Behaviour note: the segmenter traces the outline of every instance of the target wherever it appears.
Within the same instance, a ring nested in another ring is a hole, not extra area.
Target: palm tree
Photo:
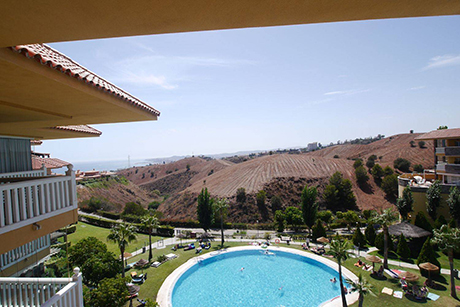
[[[345,297],[346,294],[344,290],[342,272],[342,261],[346,260],[349,254],[348,250],[350,247],[350,245],[348,241],[343,241],[339,239],[334,239],[331,243],[330,245],[330,249],[328,253],[336,258],[338,263],[339,269],[339,275],[340,287],[341,291],[342,303],[344,307],[347,307],[346,296]]]
[[[443,252],[447,252],[449,260],[450,269],[451,287],[451,295],[453,298],[457,298],[456,292],[455,281],[453,271],[454,270],[453,257],[454,251],[459,250],[460,248],[460,229],[456,228],[451,228],[444,224],[439,230],[434,229],[434,236],[433,240]]]
[[[130,242],[135,241],[137,236],[133,225],[125,223],[121,223],[111,228],[109,235],[107,236],[107,240],[116,243],[120,249],[122,265],[122,277],[125,277],[124,262],[124,253],[126,248]]]
[[[358,290],[359,296],[359,301],[358,299],[359,304],[358,307],[362,307],[363,306],[364,296],[365,295],[369,293],[373,295],[375,295],[371,290],[373,286],[364,278],[363,277],[361,273],[359,273],[358,278],[358,280],[354,280],[348,279],[346,280],[349,285],[350,283],[353,292]]]
[[[149,237],[149,262],[150,262],[153,256],[152,255],[152,248],[151,237],[153,229],[156,229],[158,226],[158,218],[154,216],[147,215],[141,219],[141,222],[144,228],[148,231]]]
[[[384,237],[384,263],[383,261],[384,268],[388,269],[388,239],[389,235],[388,230],[388,226],[392,223],[397,220],[397,218],[393,211],[389,208],[387,209],[386,209],[380,214],[376,216],[372,219],[372,222],[380,225],[383,227]]]
[[[223,225],[226,212],[229,206],[228,201],[225,197],[214,202],[214,215],[218,215],[220,216],[221,230],[221,248],[225,247],[224,246],[224,230]]]

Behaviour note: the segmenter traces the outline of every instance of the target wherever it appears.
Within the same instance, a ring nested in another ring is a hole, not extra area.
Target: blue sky
[[[102,125],[94,125],[104,133],[98,138],[46,141],[37,150],[71,162],[128,159],[164,157],[175,155],[208,154],[261,149],[289,148],[315,141],[326,143],[359,137],[405,133],[412,129],[418,132],[433,130],[440,125],[458,128],[458,116],[460,109],[460,42],[458,34],[460,27],[460,16],[447,17],[399,19],[216,31],[106,39],[50,44],[55,48],[96,73],[161,111],[159,121]]]

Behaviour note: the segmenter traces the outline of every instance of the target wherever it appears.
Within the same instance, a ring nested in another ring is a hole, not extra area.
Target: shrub
[[[161,204],[159,201],[154,201],[150,203],[149,203],[148,207],[149,211],[150,209],[157,210],[158,208]]]
[[[363,166],[363,162],[362,159],[358,159],[354,162],[353,166],[355,169],[359,167],[359,166]]]
[[[383,169],[384,173],[384,176],[393,175],[394,173],[393,169],[391,167],[387,166]]]
[[[372,168],[371,173],[375,181],[380,181],[381,179],[385,174],[383,169],[379,164],[375,164]]]
[[[424,244],[416,261],[417,266],[418,265],[422,263],[429,262],[439,267],[441,267],[439,262],[437,259],[436,254],[433,249],[431,245],[430,238],[427,238],[427,239]]]
[[[420,164],[416,164],[413,166],[413,170],[418,173],[423,173],[424,169],[422,165]]]
[[[402,158],[396,158],[398,159],[394,160],[394,168],[398,169],[403,172],[410,172],[410,168],[411,164],[410,161],[407,160]]]
[[[76,225],[73,225],[66,228],[63,228],[59,229],[59,232],[63,232],[69,234],[71,234],[75,232],[76,230]]]
[[[163,254],[161,255],[159,255],[156,260],[157,261],[161,263],[165,261],[166,261],[167,257]]]
[[[415,142],[416,141],[412,140],[411,139],[410,144],[411,147],[415,147]]]
[[[329,224],[332,219],[333,215],[331,211],[329,210],[324,210],[322,211],[318,211],[317,216],[317,218],[323,221],[324,223]]]
[[[362,166],[359,166],[359,167],[355,169],[355,173],[357,181],[359,185],[363,185],[368,181],[369,177],[368,177],[366,169]]]
[[[236,194],[236,200],[237,202],[242,204],[246,202],[246,193],[245,188],[241,188],[243,187],[239,188],[238,187]]]
[[[338,159],[340,157],[337,155],[335,155],[332,157]]]
[[[375,160],[368,159],[366,163],[366,165],[370,170],[375,164]]]
[[[109,212],[100,210],[97,213],[102,216],[106,218],[116,220],[120,219],[121,215],[118,213]]]
[[[373,223],[369,223],[367,227],[366,226],[365,235],[366,239],[369,244],[369,245],[374,246],[375,244],[376,234],[375,230],[374,225]]]
[[[443,215],[441,215],[435,220],[434,224],[434,228],[439,229],[440,229],[442,225],[446,225],[447,224],[447,220],[445,219]]]
[[[411,254],[411,251],[403,234],[401,234],[399,238],[399,240],[397,248],[397,253],[402,259],[406,259],[410,258]]]
[[[134,202],[128,202],[130,203],[126,203],[125,207],[122,213],[122,215],[129,215],[142,216],[146,214],[146,211],[141,205]]]
[[[363,247],[366,245],[366,241],[364,236],[361,231],[359,227],[357,227],[356,230],[353,235],[352,240],[354,245],[356,246]]]
[[[418,144],[420,148],[425,148],[425,144],[427,144],[423,141],[419,141]]]

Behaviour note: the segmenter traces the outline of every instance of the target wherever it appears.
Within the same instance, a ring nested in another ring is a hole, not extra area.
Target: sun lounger
[[[382,293],[392,296],[390,295],[393,295],[393,290],[387,287],[385,287],[382,289]]]
[[[177,258],[177,255],[172,253],[170,254],[168,254],[165,256],[167,260],[169,260]]]
[[[428,298],[433,301],[437,301],[435,300],[439,299],[440,296],[436,294],[432,293],[430,293],[427,295],[427,299]]]
[[[402,299],[403,295],[403,292],[401,291],[394,291],[393,293],[393,297],[395,297],[401,299]]]
[[[160,262],[156,261],[152,263],[151,266],[156,268],[160,266],[162,264]]]
[[[399,275],[393,271],[389,269],[385,269],[384,272],[392,278],[398,279],[399,277]]]

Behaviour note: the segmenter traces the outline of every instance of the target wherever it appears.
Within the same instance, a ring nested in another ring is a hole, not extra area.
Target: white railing
[[[36,254],[41,251],[49,247],[50,247],[50,234],[42,237],[25,244],[6,253],[0,255],[0,269],[4,270],[5,269],[23,260],[24,259]]]
[[[77,209],[77,201],[75,176],[71,165],[65,176],[50,176],[48,177],[0,184],[0,234],[14,230],[69,211]],[[41,225],[33,225],[39,229]]]
[[[445,147],[438,147],[435,149],[435,153],[438,154],[445,154]]]
[[[19,172],[4,173],[0,174],[0,178],[19,178],[38,177],[42,177],[47,175],[47,171],[45,167],[41,167],[43,168],[39,170],[35,170]]]
[[[440,163],[436,164],[436,170],[439,171],[445,171],[446,169],[446,164],[444,163]]]
[[[0,278],[0,306],[25,307],[83,307],[82,275],[79,268],[74,268],[74,275],[70,278]]]

